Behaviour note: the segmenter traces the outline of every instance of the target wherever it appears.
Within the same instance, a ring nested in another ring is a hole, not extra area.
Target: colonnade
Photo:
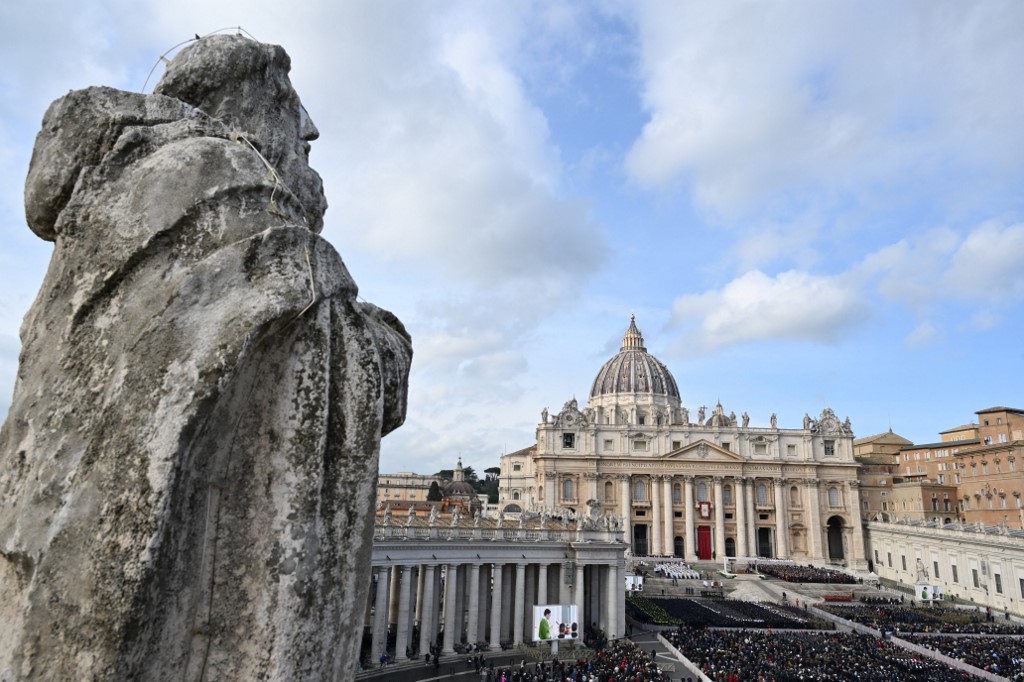
[[[587,625],[598,627],[609,640],[621,636],[625,628],[624,597],[624,566],[621,545],[612,560],[590,563],[575,561],[532,560],[517,548],[520,559],[497,558],[491,562],[474,550],[461,558],[424,562],[408,558],[377,565],[379,552],[375,549],[374,586],[371,590],[367,611],[372,636],[371,655],[375,661],[385,649],[390,634],[394,637],[394,660],[403,661],[411,654],[421,654],[440,644],[442,655],[454,654],[456,644],[486,642],[490,650],[500,650],[503,644],[515,645],[533,639],[533,606],[549,604],[576,604],[580,638]]]

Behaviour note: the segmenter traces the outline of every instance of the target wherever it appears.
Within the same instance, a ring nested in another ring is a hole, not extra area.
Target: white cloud
[[[994,221],[981,225],[968,234],[952,257],[946,280],[946,285],[950,294],[965,298],[980,299],[1016,299],[1024,297],[1024,222],[1006,227]]]
[[[882,191],[968,168],[999,172],[1011,167],[1019,174],[1024,143],[1024,98],[1020,97],[1019,68],[1024,61],[1024,7],[1013,1],[985,3],[917,2],[881,6],[809,2],[781,3],[643,3],[636,16],[643,47],[644,104],[651,117],[627,158],[626,167],[637,183],[661,188],[682,180],[692,183],[696,196],[707,207],[728,212],[779,192],[858,193]]]
[[[939,336],[938,329],[928,321],[923,321],[904,339],[904,346],[910,349],[916,349],[933,343]]]
[[[857,291],[838,278],[813,275],[805,272],[787,271],[772,278],[759,271],[750,271],[717,290],[698,295],[683,296],[675,299],[670,327],[682,326],[686,330],[680,344],[695,343],[699,348],[708,349],[765,339],[807,340],[826,343],[838,341],[848,331],[862,324],[867,311]]]

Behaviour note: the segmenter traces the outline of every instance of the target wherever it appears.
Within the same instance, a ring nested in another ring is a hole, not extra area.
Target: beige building
[[[893,488],[896,481],[896,474],[899,452],[904,447],[912,445],[911,441],[896,434],[891,429],[885,433],[854,440],[854,458],[860,465],[859,479],[860,487],[861,515],[864,520],[885,519],[894,511],[893,500]]]
[[[378,505],[400,502],[406,503],[413,502],[426,502],[428,493],[431,485],[434,481],[441,483],[437,477],[430,475],[422,475],[409,472],[399,472],[397,473],[382,473],[378,475],[377,496]]]
[[[841,563],[857,568],[865,567],[857,472],[850,419],[842,421],[827,407],[815,419],[805,413],[801,428],[779,428],[774,413],[766,426],[754,426],[746,412],[740,418],[717,403],[709,414],[703,405],[692,410],[681,403],[677,382],[664,364],[646,351],[642,334],[631,319],[619,352],[600,368],[590,390],[587,406],[581,409],[573,398],[556,415],[543,410],[533,446],[502,456],[499,506],[504,509],[566,510],[585,515],[610,515],[622,519],[633,555],[679,556],[689,560],[720,560],[725,556],[791,558],[800,562]]]

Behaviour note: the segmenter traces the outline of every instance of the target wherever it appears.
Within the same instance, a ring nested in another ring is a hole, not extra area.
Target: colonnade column
[[[788,525],[786,521],[784,490],[785,479],[774,479],[775,497],[776,537],[776,558],[788,558],[788,543],[787,541]]]
[[[758,556],[757,531],[757,515],[755,503],[756,501],[756,479],[751,478],[746,481],[747,489],[747,507],[749,519],[748,526],[748,537],[750,541],[749,547],[751,556]]]
[[[736,511],[737,525],[737,554],[740,558],[748,556],[748,549],[747,538],[748,534],[746,512],[745,478],[734,478],[734,507]]]
[[[662,533],[658,531],[661,526],[661,516],[664,512],[664,506],[661,499],[661,476],[651,476],[650,480],[651,482],[652,520],[650,537],[651,541],[650,553],[655,556],[659,556],[663,554],[662,545]]]
[[[525,598],[525,564],[520,563],[516,565],[515,590],[515,596],[513,602],[513,611],[514,615],[513,628],[513,644],[517,645],[523,642],[524,613],[523,609]]]
[[[469,605],[467,629],[467,641],[472,647],[478,640],[478,631],[480,584],[480,564],[475,563],[470,566],[469,593]]]
[[[811,558],[820,560],[824,558],[822,548],[822,530],[820,516],[820,506],[819,483],[816,479],[805,479],[805,495],[809,513],[808,535],[809,539],[809,550],[811,554]]]
[[[576,573],[576,579],[574,603],[578,606],[577,614],[578,634],[578,639],[582,641],[586,620],[584,595],[585,595],[584,565],[577,562]]]
[[[622,593],[624,589],[623,581],[618,574],[618,567],[617,562],[608,566],[608,576],[606,596],[606,634],[609,640],[615,639],[620,633],[617,632],[618,613],[617,615],[618,602],[622,597]]]
[[[456,588],[458,580],[458,566],[454,564],[449,564],[446,571],[445,582],[444,617],[444,633],[442,647],[442,654],[454,654],[454,644],[456,612]]]
[[[502,609],[501,607],[503,588],[502,582],[503,572],[503,564],[493,564],[492,577],[491,610],[490,619],[490,650],[501,650],[500,642],[501,620]]]
[[[664,526],[663,530],[664,536],[663,544],[665,555],[674,555],[674,534],[673,530],[674,508],[674,500],[672,486],[672,475],[665,475],[663,478],[663,496],[665,512],[663,516],[663,520]]]
[[[695,552],[694,498],[693,483],[693,476],[684,476],[685,499],[685,520],[684,557],[687,562],[692,562],[697,560],[697,556]]]
[[[431,638],[433,627],[433,623],[436,617],[434,594],[434,574],[435,568],[432,564],[422,567],[424,575],[423,582],[422,607],[421,611],[419,651],[422,654],[429,651],[432,643]]]
[[[541,563],[538,567],[538,588],[537,599],[538,605],[543,605],[548,603],[547,588],[548,577],[547,573],[548,567],[546,563]]]
[[[724,515],[723,492],[723,476],[715,476],[713,480],[715,503],[715,556],[718,561],[722,561],[725,554],[725,538]]]
[[[857,562],[865,562],[865,547],[863,539],[863,524],[861,519],[859,493],[859,481],[851,479],[848,483],[848,490],[847,509],[851,510],[850,516],[852,527],[852,540],[847,565],[857,568],[861,567]]]
[[[374,618],[372,632],[372,647],[373,662],[375,663],[386,647],[387,635],[388,607],[388,599],[390,586],[388,581],[389,571],[388,567],[378,567],[377,572],[377,588],[374,611]]]
[[[396,633],[395,660],[400,661],[408,660],[407,650],[409,643],[409,629],[408,625],[410,612],[411,585],[413,566],[404,565],[400,567],[401,582],[400,586],[398,616]]]

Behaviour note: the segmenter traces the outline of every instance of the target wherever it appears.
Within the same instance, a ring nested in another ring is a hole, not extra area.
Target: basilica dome
[[[631,316],[630,324],[625,333],[620,351],[603,365],[593,383],[590,393],[591,399],[614,394],[646,394],[656,396],[665,396],[678,402],[679,392],[674,377],[663,363],[647,352],[642,334],[635,324],[635,316]]]

